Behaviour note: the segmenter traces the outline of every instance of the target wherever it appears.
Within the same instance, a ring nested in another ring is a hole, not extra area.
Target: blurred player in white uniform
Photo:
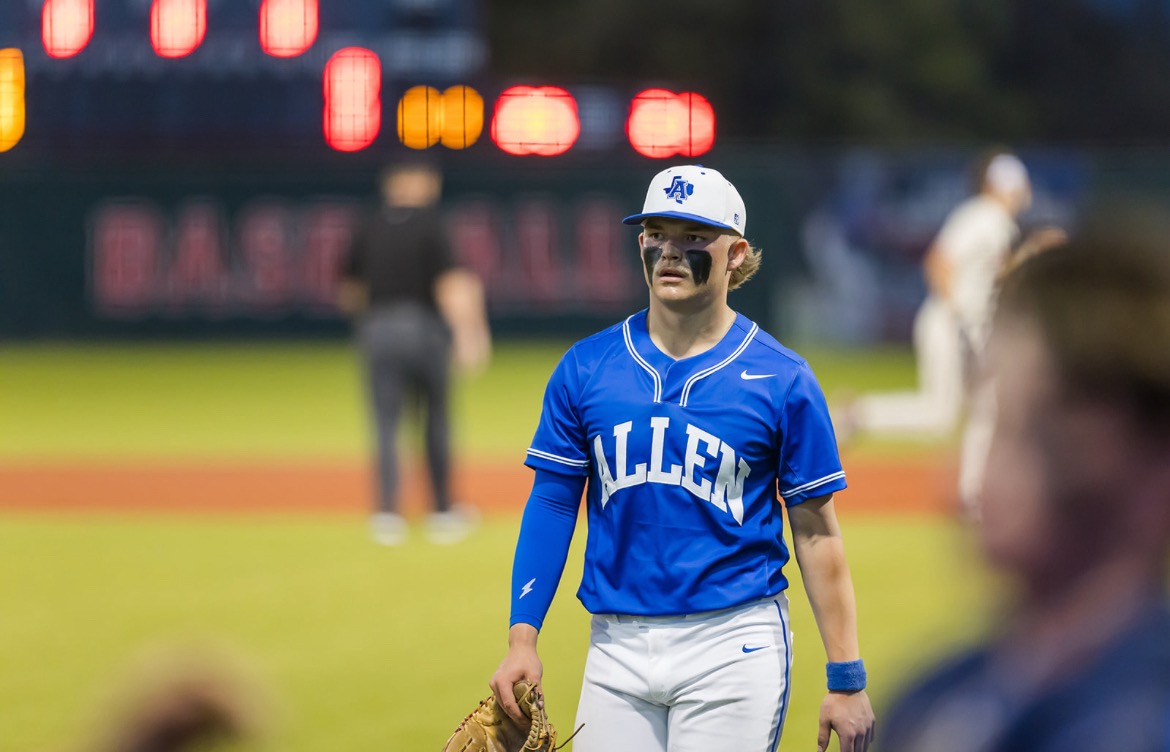
[[[993,310],[998,276],[1016,246],[1019,235],[1017,217],[1031,205],[1032,191],[1028,171],[1017,156],[999,149],[983,157],[975,167],[979,192],[959,205],[949,215],[923,261],[928,293],[914,320],[913,340],[918,370],[918,391],[871,394],[858,398],[843,415],[846,430],[943,438],[953,432],[966,405],[969,414],[960,459],[959,497],[966,508],[974,510],[979,492],[978,470],[985,455],[994,405],[990,392],[980,386],[979,374]],[[1045,230],[1029,238],[1028,245],[1048,244],[1063,238],[1053,230]]]

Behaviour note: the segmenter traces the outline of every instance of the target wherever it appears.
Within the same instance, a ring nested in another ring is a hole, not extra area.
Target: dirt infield
[[[309,462],[190,462],[150,463],[121,461],[0,463],[0,510],[49,511],[146,511],[262,513],[267,512],[295,512],[363,514],[370,509],[372,478],[367,466],[358,462],[313,463]],[[843,512],[951,512],[955,474],[950,462],[933,455],[886,459],[867,457],[844,460],[851,488],[840,495],[837,506]],[[531,471],[519,463],[466,463],[456,470],[455,485],[457,497],[486,511],[520,510],[531,485]],[[408,473],[404,479],[403,504],[407,515],[422,510],[427,491],[421,475]]]

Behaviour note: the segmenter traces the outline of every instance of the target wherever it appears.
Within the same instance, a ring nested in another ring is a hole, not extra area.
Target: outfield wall
[[[251,164],[178,156],[131,164],[15,152],[0,159],[0,338],[9,339],[179,338],[345,336],[347,328],[332,304],[337,264],[355,218],[368,206],[381,163],[373,156],[328,161]],[[720,169],[740,187],[749,209],[748,235],[766,254],[760,278],[732,296],[734,306],[784,335],[858,343],[905,339],[923,290],[917,263],[948,210],[965,195],[970,149],[899,150],[860,149],[808,151],[726,147],[702,161]],[[499,335],[581,335],[644,305],[638,257],[632,252],[636,231],[620,225],[620,218],[639,209],[648,178],[666,163],[629,159],[605,166],[583,160],[471,158],[447,163],[444,206],[459,252],[487,281],[493,323]],[[1024,150],[1023,155],[1035,174],[1037,201],[1024,226],[1074,223],[1078,208],[1092,194],[1117,189],[1160,196],[1170,190],[1170,153]]]

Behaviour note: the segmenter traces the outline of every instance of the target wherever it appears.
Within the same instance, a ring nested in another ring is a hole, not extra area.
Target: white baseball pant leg
[[[916,313],[913,331],[913,340],[918,372],[918,387],[916,391],[895,392],[866,395],[859,398],[856,405],[857,430],[887,433],[942,435],[952,431],[957,423],[964,401],[963,347],[958,325],[946,302],[929,296]]]
[[[984,475],[993,437],[996,417],[996,404],[993,381],[986,379],[976,386],[971,399],[971,407],[964,430],[960,450],[958,476],[958,494],[964,511],[971,519],[979,519],[981,512],[981,501]]]
[[[778,746],[790,695],[791,651],[787,598],[784,594],[725,611],[677,617],[594,616],[576,725],[585,724],[573,741],[575,752],[773,752]]]

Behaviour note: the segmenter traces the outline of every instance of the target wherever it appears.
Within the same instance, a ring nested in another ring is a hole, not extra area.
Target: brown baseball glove
[[[516,723],[495,700],[494,693],[483,700],[476,709],[465,718],[445,744],[442,752],[550,752],[556,749],[556,730],[548,719],[542,696],[538,687],[520,679],[513,687],[515,698],[523,713],[531,719],[530,724],[522,725]]]

